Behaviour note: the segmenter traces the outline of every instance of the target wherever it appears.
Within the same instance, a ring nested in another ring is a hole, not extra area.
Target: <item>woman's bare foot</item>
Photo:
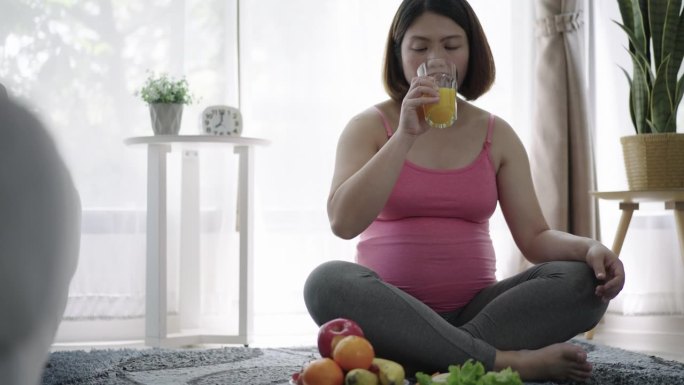
[[[559,343],[536,350],[506,351],[497,351],[495,360],[494,369],[498,371],[509,367],[518,372],[523,380],[565,380],[586,381],[591,375],[592,366],[587,360],[587,354],[581,347],[568,343]]]

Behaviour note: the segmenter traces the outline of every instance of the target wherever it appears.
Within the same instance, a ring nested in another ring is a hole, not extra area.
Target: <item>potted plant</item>
[[[194,98],[190,92],[187,80],[185,78],[179,79],[175,79],[164,73],[157,76],[152,73],[150,73],[145,83],[141,89],[136,92],[149,106],[153,130],[155,135],[175,135],[179,133],[182,117],[183,105],[192,103]]]
[[[677,78],[684,54],[684,17],[681,0],[617,0],[623,23],[617,23],[627,35],[629,40],[629,52],[633,67],[631,75],[623,69],[630,84],[630,94],[629,101],[630,113],[636,134],[621,138],[628,183],[631,190],[640,190],[674,188],[684,188],[684,134],[677,134],[677,111],[684,93],[684,76]]]

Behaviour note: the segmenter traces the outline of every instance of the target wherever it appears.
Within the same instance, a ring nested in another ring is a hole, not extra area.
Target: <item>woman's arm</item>
[[[377,216],[384,206],[398,177],[407,154],[415,138],[398,132],[394,135],[378,150],[377,132],[384,133],[384,129],[378,128],[379,116],[371,116],[367,113],[352,120],[342,133],[338,144],[334,175],[328,202],[328,214],[333,232],[344,239],[351,239],[363,231]]]
[[[586,262],[592,267],[598,279],[605,282],[596,289],[597,295],[608,301],[617,295],[624,284],[624,270],[622,264],[614,253],[597,241],[589,238],[577,236],[563,232],[549,229],[539,204],[533,185],[528,157],[522,144],[516,134],[507,124],[498,120],[496,134],[493,142],[498,144],[501,160],[497,175],[497,183],[501,208],[516,243],[523,254],[531,263],[539,263],[557,260],[573,260]]]
[[[333,180],[327,206],[329,218],[333,232],[338,236],[345,239],[351,239],[359,234],[372,223],[384,206],[401,171],[404,161],[416,138],[428,129],[419,111],[424,104],[438,102],[439,94],[433,80],[427,77],[415,77],[401,105],[399,123],[396,131],[383,146],[385,132],[375,111],[369,110],[353,119],[343,131],[338,144]]]

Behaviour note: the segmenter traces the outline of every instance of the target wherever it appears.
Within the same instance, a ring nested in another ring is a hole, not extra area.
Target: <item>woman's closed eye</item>
[[[463,46],[459,45],[446,45],[448,46],[444,46],[444,49],[448,51],[454,51],[459,49]],[[429,49],[426,47],[419,46],[415,47],[410,47],[410,51],[411,50],[415,52],[425,52]]]

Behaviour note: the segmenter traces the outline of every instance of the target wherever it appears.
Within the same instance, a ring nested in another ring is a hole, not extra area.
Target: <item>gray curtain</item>
[[[530,155],[534,182],[544,214],[551,228],[583,236],[598,237],[596,200],[588,193],[596,187],[592,143],[592,131],[588,111],[588,97],[584,84],[586,74],[584,70],[584,0],[538,0],[536,4],[537,27],[536,90],[535,117]]]

